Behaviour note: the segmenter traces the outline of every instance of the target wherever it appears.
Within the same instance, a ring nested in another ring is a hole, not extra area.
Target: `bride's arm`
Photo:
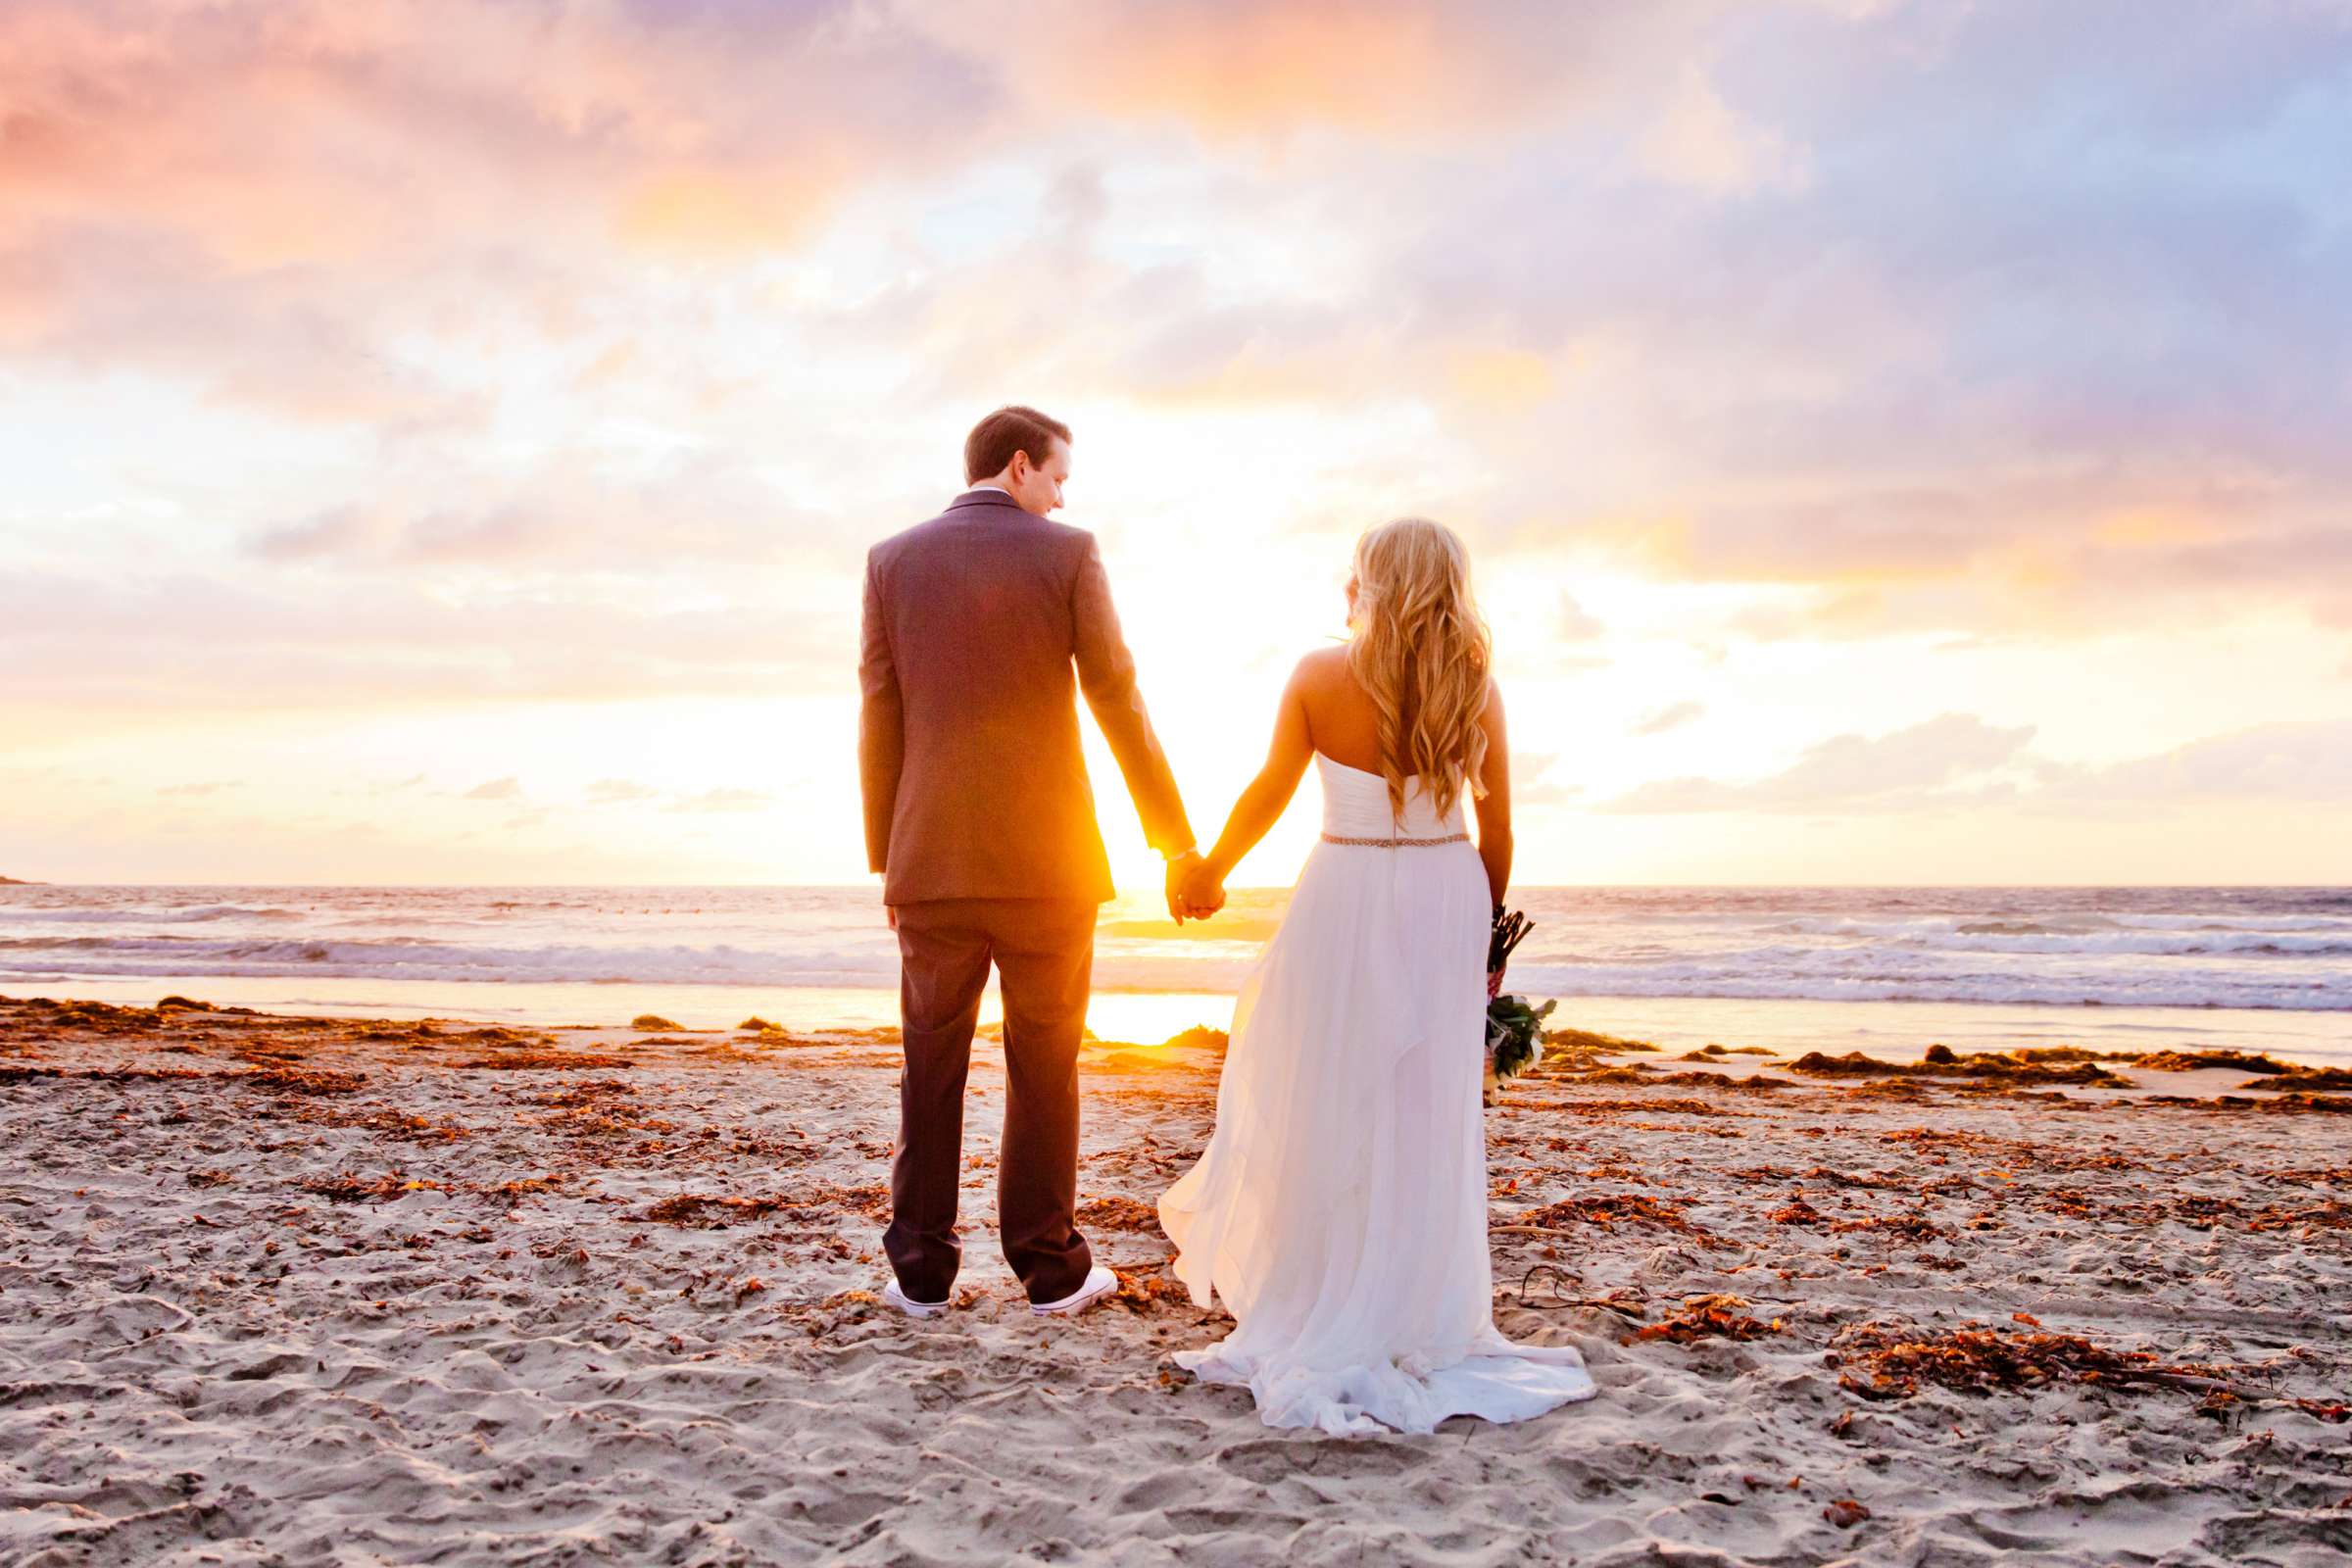
[[[1212,884],[1221,885],[1232,870],[1277,822],[1288,805],[1313,754],[1305,703],[1306,668],[1302,663],[1293,674],[1282,695],[1271,745],[1264,764],[1238,800],[1217,842],[1206,858],[1201,875]]]
[[[1493,902],[1498,906],[1503,903],[1509,882],[1513,856],[1508,748],[1499,687],[1490,681],[1487,706],[1480,721],[1488,742],[1482,778],[1488,793],[1475,799],[1474,808],[1479,826],[1478,850],[1487,873]]]

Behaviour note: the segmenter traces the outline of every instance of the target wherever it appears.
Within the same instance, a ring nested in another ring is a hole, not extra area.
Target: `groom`
[[[1182,901],[1184,878],[1200,861],[1176,785],[1144,708],[1093,535],[1050,520],[1070,472],[1070,429],[1030,408],[1004,407],[980,421],[964,444],[968,488],[939,516],[882,541],[869,554],[862,597],[859,753],[867,851],[901,946],[905,1066],[885,1250],[895,1271],[884,1299],[918,1318],[946,1310],[960,1258],[956,1222],[963,1097],[974,1026],[992,961],[1002,980],[1007,1089],[998,1181],[1002,1248],[1038,1314],[1080,1312],[1116,1287],[1074,1227],[1078,1118],[1076,1058],[1085,1023],[1097,907],[1114,895],[1081,749],[1073,694],[1081,689],[1121,769],[1149,840],[1165,858],[1170,915],[1210,912]]]

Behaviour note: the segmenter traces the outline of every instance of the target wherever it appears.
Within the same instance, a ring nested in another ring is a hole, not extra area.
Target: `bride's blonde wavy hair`
[[[1467,551],[1453,531],[1425,518],[1405,517],[1373,527],[1357,541],[1353,562],[1355,600],[1350,621],[1355,633],[1346,652],[1349,669],[1375,706],[1381,766],[1395,814],[1402,813],[1406,778],[1417,774],[1441,818],[1467,790],[1473,799],[1486,793],[1482,776],[1488,742],[1480,721],[1488,703],[1492,636],[1471,596]]]

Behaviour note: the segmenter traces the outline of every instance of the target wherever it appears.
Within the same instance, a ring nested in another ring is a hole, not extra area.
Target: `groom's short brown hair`
[[[1043,465],[1050,455],[1055,437],[1066,443],[1072,439],[1069,427],[1034,409],[1023,406],[1005,406],[985,416],[969,433],[964,451],[967,483],[975,483],[1004,470],[1015,452],[1027,452],[1033,465]]]

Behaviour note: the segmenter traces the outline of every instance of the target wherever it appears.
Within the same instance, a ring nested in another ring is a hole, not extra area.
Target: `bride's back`
[[[1310,682],[1322,696],[1331,743],[1366,758],[1385,778],[1393,807],[1401,811],[1406,781],[1418,778],[1443,815],[1462,796],[1481,797],[1491,736],[1482,720],[1493,702],[1490,638],[1471,594],[1467,552],[1452,531],[1425,518],[1405,517],[1370,529],[1358,540],[1348,589],[1352,641],[1337,655],[1341,668]],[[1335,750],[1327,754],[1351,765],[1362,765]]]
[[[1344,646],[1309,653],[1298,665],[1310,741],[1315,751],[1348,766],[1377,775],[1382,772],[1378,710],[1348,665]]]
[[[1489,636],[1469,594],[1465,554],[1451,532],[1424,519],[1406,518],[1376,527],[1361,538],[1348,591],[1352,641],[1302,657],[1285,686],[1266,761],[1236,804],[1224,831],[1193,878],[1202,890],[1214,887],[1280,819],[1312,757],[1319,758],[1328,807],[1335,794],[1378,806],[1392,827],[1407,820],[1458,824],[1464,808],[1475,810],[1492,892],[1498,898],[1509,874],[1508,766],[1500,699],[1492,677]],[[1351,828],[1341,837],[1384,840],[1392,835],[1377,820],[1360,834]],[[1186,892],[1187,902],[1212,911],[1217,901]]]
[[[1296,675],[1305,712],[1309,741],[1314,751],[1354,769],[1378,775],[1383,773],[1378,709],[1350,667],[1345,646],[1315,651],[1300,659]],[[1499,702],[1491,678],[1487,684],[1489,713],[1482,724],[1491,746],[1482,776],[1490,788],[1504,760],[1494,744],[1499,738]],[[1416,716],[1408,711],[1400,717],[1408,728]]]

